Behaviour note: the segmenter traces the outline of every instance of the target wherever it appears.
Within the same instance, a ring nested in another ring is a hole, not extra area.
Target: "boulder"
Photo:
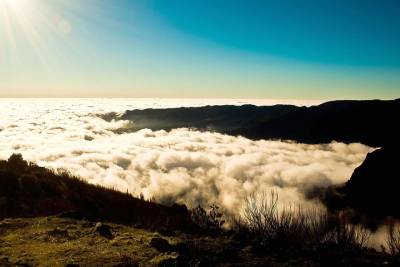
[[[111,227],[105,224],[99,222],[95,224],[94,231],[95,232],[99,234],[99,235],[104,237],[108,239],[112,239],[113,237],[112,230],[111,232]]]
[[[149,245],[152,247],[153,247],[159,251],[160,252],[164,252],[171,251],[172,249],[172,247],[167,240],[162,238],[156,237],[154,238],[152,238]]]

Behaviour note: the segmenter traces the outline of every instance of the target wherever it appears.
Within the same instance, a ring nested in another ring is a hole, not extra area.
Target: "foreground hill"
[[[361,166],[356,169],[347,183],[345,188],[348,202],[352,206],[365,211],[376,213],[376,214],[400,217],[400,208],[398,204],[398,199],[400,179],[400,175],[398,165],[400,163],[399,152],[400,146],[393,145],[391,146],[387,146],[368,154]]]
[[[0,218],[49,216],[64,213],[68,216],[81,217],[93,220],[102,220],[133,225],[138,224],[144,227],[153,228],[163,228],[167,230],[177,229],[190,231],[193,227],[188,210],[183,206],[168,207],[154,203],[135,198],[131,195],[89,184],[65,172],[57,173],[53,171],[24,161],[20,155],[12,155],[8,161],[0,161]]]
[[[55,172],[24,161],[20,155],[13,155],[6,161],[0,161],[0,266],[217,266],[398,266],[400,237],[394,239],[392,255],[367,248],[368,234],[363,226],[350,224],[341,214],[330,214],[323,211],[291,210],[281,213],[276,209],[278,197],[274,192],[259,202],[254,199],[249,201],[243,212],[248,215],[240,219],[232,217],[230,231],[222,228],[226,218],[215,206],[207,211],[200,207],[189,211],[183,206],[176,205],[168,207],[133,197],[129,195],[86,183],[64,172]]]
[[[300,107],[288,105],[281,105],[262,107],[258,107],[250,105],[238,106],[212,106],[188,108],[153,109],[127,111],[123,115],[118,117],[110,115],[106,119],[117,118],[133,121],[132,130],[147,128],[155,130],[168,130],[181,127],[195,128],[201,130],[211,130],[229,134],[240,135],[254,139],[287,139],[309,143],[324,143],[333,141],[350,142],[360,142],[372,146],[381,146],[393,142],[400,134],[399,130],[396,126],[396,118],[400,118],[400,99],[385,101],[378,100],[358,101],[333,101],[310,107]]]
[[[248,266],[259,267],[270,266],[277,267],[362,266],[398,266],[396,261],[387,255],[375,252],[352,253],[350,257],[347,253],[335,251],[329,246],[322,250],[317,251],[312,248],[304,247],[304,255],[291,255],[291,251],[283,248],[280,254],[269,252],[260,254],[252,251],[251,246],[244,246],[230,237],[219,236],[213,237],[179,234],[167,236],[145,229],[140,229],[117,224],[107,224],[113,236],[109,238],[104,237],[95,231],[95,224],[89,221],[52,216],[32,218],[0,220],[0,266],[5,267],[20,266],[77,267],[82,266],[129,267],[150,266],[173,267],[203,266],[207,267],[218,266],[232,266],[243,267]]]
[[[355,169],[349,180],[344,184],[332,186],[328,188],[316,189],[309,197],[319,197],[330,210],[335,212],[345,210],[351,214],[357,220],[361,219],[374,227],[388,219],[400,219],[400,208],[398,204],[399,196],[399,188],[400,174],[398,168],[400,147],[399,143],[394,143],[378,149],[368,154],[363,163]]]

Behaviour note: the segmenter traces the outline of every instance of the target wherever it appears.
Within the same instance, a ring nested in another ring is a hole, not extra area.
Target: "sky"
[[[72,97],[233,98],[306,99],[391,99],[400,97],[400,1],[394,0],[307,0],[300,1],[238,0],[234,1],[222,0],[85,0],[0,0],[0,97]]]

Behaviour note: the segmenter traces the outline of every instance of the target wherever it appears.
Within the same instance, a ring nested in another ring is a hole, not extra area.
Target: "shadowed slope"
[[[372,146],[380,146],[393,142],[400,134],[395,119],[400,117],[400,99],[387,101],[376,100],[360,101],[334,101],[311,107],[299,107],[287,105],[260,107],[250,105],[238,106],[212,106],[189,108],[156,109],[136,110],[128,111],[120,117],[108,115],[106,119],[118,118],[133,121],[132,130],[147,128],[154,130],[169,130],[182,127],[195,128],[199,130],[209,130],[236,135],[241,135],[253,139],[286,139],[309,143],[327,143],[332,141],[351,142],[359,142]]]
[[[313,143],[326,143],[334,140],[348,143],[353,142],[360,142],[372,146],[380,146],[397,141],[400,132],[394,119],[400,117],[400,99],[390,101],[373,100],[369,101],[334,101],[307,108],[303,107],[280,117],[275,117],[270,120],[263,123],[255,124],[250,123],[237,131],[251,138],[278,138],[295,140],[300,142]]]
[[[180,108],[158,109],[154,109],[136,110],[128,111],[119,118],[133,121],[135,129],[149,128],[153,130],[168,130],[185,127],[190,128],[195,128],[201,130],[212,130],[222,132],[228,132],[237,130],[246,123],[252,122],[257,123],[268,120],[298,109],[298,107],[289,105],[282,105],[259,107],[251,105],[235,106],[225,105],[227,106],[212,106],[198,107]]]
[[[389,216],[400,218],[400,208],[398,204],[398,198],[400,175],[398,169],[399,158],[398,155],[400,147],[399,143],[393,143],[392,145],[384,147],[368,154],[364,161],[353,173],[349,181],[344,184],[323,189],[317,190],[309,197],[318,197],[326,204],[329,209],[334,211],[341,210],[349,210],[357,218],[362,218],[373,225],[385,218]]]
[[[351,178],[347,183],[345,187],[346,198],[346,202],[353,207],[362,211],[379,215],[392,216],[400,217],[400,208],[398,204],[399,194],[400,175],[398,169],[399,159],[398,155],[399,151],[399,145],[392,145],[377,150],[369,154],[368,155],[362,165],[355,170]]]
[[[135,198],[130,195],[102,187],[89,184],[65,172],[56,173],[45,168],[25,162],[20,155],[12,155],[8,161],[0,161],[0,218],[15,217],[27,217],[48,216],[73,211],[88,219],[101,220],[129,224],[139,224],[143,227],[188,230],[193,229],[189,213],[185,207],[176,205],[169,207]]]

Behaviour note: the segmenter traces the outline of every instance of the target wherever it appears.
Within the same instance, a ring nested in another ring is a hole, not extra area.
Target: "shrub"
[[[391,223],[389,226],[386,241],[386,243],[390,253],[395,256],[396,256],[400,255],[400,227],[395,225],[394,223]]]
[[[0,171],[0,195],[10,196],[14,195],[17,190],[19,189],[19,185],[16,174],[12,172],[1,170]]]
[[[28,167],[28,163],[24,160],[21,154],[13,154],[9,157],[8,162],[8,166],[10,170],[17,172],[21,172],[24,170]]]
[[[24,174],[19,177],[20,190],[22,191],[26,194],[30,194],[33,196],[39,196],[42,192],[41,187],[36,176],[32,174]]]
[[[208,211],[207,211],[202,207],[200,205],[195,208],[191,210],[191,217],[194,223],[202,229],[208,232],[214,232],[212,233],[220,232],[222,228],[222,227],[225,223],[224,216],[219,207],[215,205],[211,205]]]
[[[369,239],[370,235],[370,231],[363,226],[349,223],[346,218],[342,213],[337,213],[331,221],[332,229],[329,229],[326,235],[327,237],[325,241],[332,242],[337,245],[341,248],[348,251],[353,250],[361,249],[365,246]]]
[[[278,210],[278,194],[273,191],[269,194],[265,193],[258,195],[252,195],[246,199],[241,219],[236,220],[235,228],[247,231],[265,248],[295,248],[304,247],[304,245],[319,246],[329,243],[344,251],[352,251],[361,249],[365,246],[370,234],[368,230],[360,225],[354,225],[349,223],[343,214],[329,214],[326,210],[320,209],[302,209],[301,207],[295,208],[290,207]]]

